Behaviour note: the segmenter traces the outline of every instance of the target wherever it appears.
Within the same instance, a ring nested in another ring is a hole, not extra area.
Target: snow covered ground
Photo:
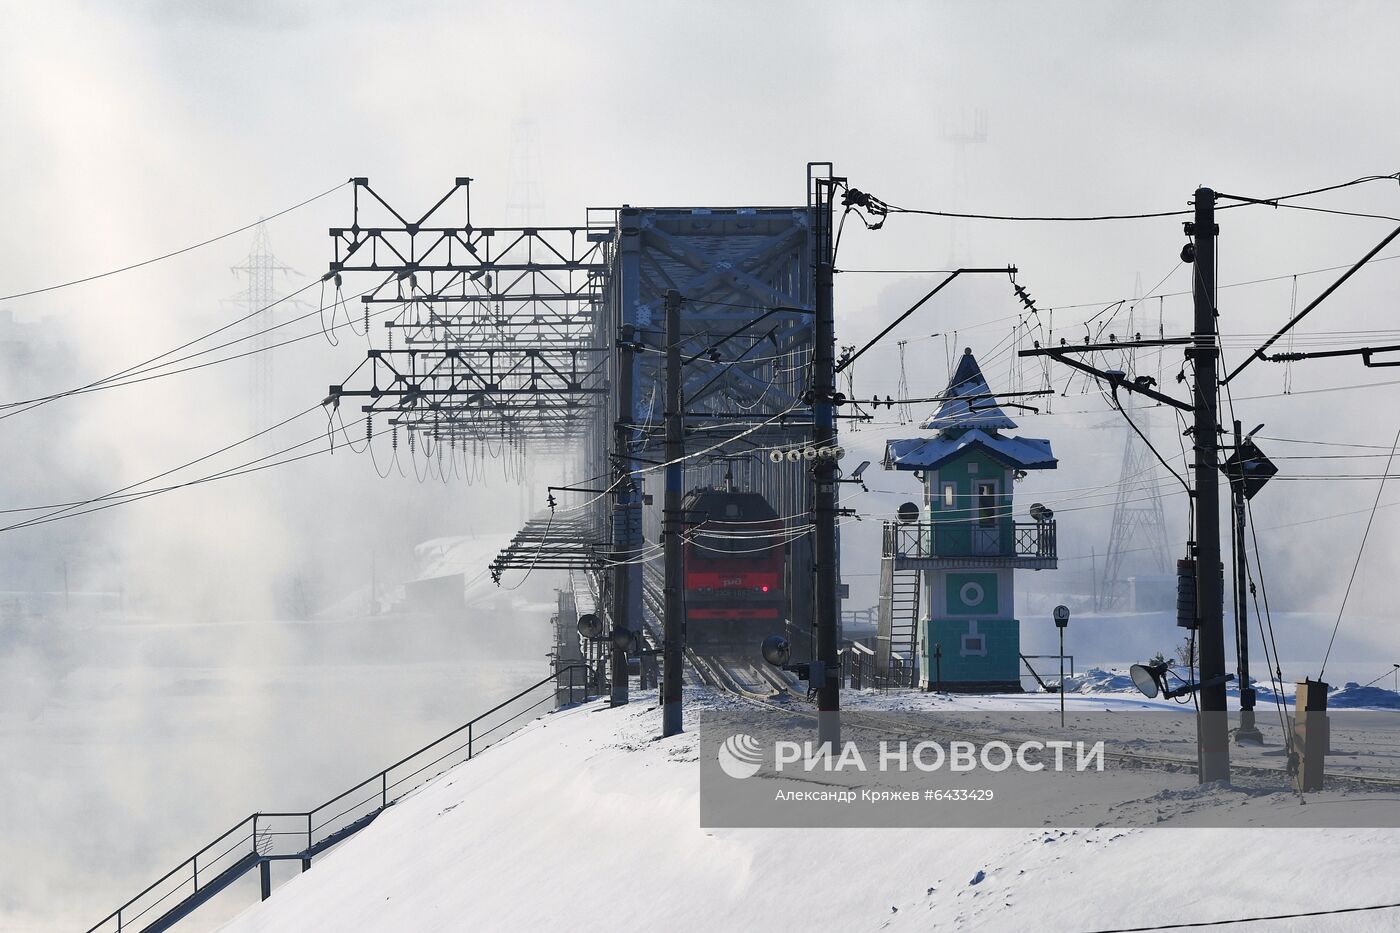
[[[1394,867],[1400,860],[1399,830],[1245,830],[703,829],[699,826],[697,733],[661,740],[654,694],[644,694],[624,709],[594,703],[545,716],[482,756],[440,777],[226,927],[228,933],[300,933],[305,930],[592,929],[725,930],[745,929],[925,930],[929,929],[1087,931],[1161,923],[1201,921],[1397,902]],[[1263,923],[1250,930],[1393,930],[1400,922],[1400,911],[1392,910]],[[732,707],[738,702],[698,687],[686,697],[692,711]],[[1106,701],[1140,706],[1142,698],[1100,693],[1066,697],[1076,707],[1101,709]],[[915,697],[917,701],[980,709],[998,701]],[[884,696],[851,696],[852,708],[888,706]],[[1044,705],[1052,698],[1041,694],[1017,702]]]

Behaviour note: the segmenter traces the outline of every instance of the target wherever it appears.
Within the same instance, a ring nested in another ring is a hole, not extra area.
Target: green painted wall
[[[1020,667],[1019,652],[1019,621],[1014,619],[978,620],[973,623],[966,619],[953,620],[936,619],[926,621],[922,642],[921,670],[930,685],[936,684],[939,667],[933,656],[935,645],[942,645],[941,674],[943,682],[987,682],[1014,683],[1019,680]],[[982,638],[987,655],[964,654],[962,647],[972,625],[975,625],[977,636]]]
[[[947,555],[963,555],[972,553],[972,530],[976,517],[976,484],[980,479],[997,482],[998,536],[1001,553],[1010,553],[1014,548],[1014,517],[1012,513],[1013,492],[1004,465],[975,451],[939,468],[935,475],[931,472],[926,481],[929,485],[929,504],[926,521],[944,526],[932,532],[938,545],[936,552]],[[943,501],[943,485],[950,482],[955,485],[956,504],[950,509],[945,507]]]
[[[998,574],[990,567],[986,570],[927,571],[929,588],[925,616],[920,642],[922,673],[929,685],[936,685],[940,666],[943,683],[1013,684],[1019,682],[1020,662],[1019,621],[1009,617],[1014,610],[1014,594],[1009,577],[1004,589],[998,585]],[[1004,465],[980,453],[971,452],[928,475],[928,506],[926,520],[936,527],[927,533],[933,538],[924,542],[925,552],[948,556],[975,556],[974,533],[976,526],[976,482],[990,480],[997,483],[997,538],[999,554],[1014,554],[1013,484]],[[973,630],[982,640],[982,652],[965,651],[965,639]],[[955,487],[955,504],[950,509],[943,504],[943,484],[951,482]],[[941,645],[941,665],[934,663],[934,645]],[[936,608],[939,604],[947,607],[947,614]]]
[[[987,617],[995,618],[1002,613],[999,607],[1001,602],[998,584],[998,575],[994,572],[957,572],[946,571],[938,573],[944,577],[944,592],[948,614],[956,616]]]

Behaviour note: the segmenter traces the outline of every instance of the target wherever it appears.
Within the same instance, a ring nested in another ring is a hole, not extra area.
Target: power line
[[[1386,479],[1397,448],[1400,448],[1400,430],[1398,428],[1384,474],[1380,478],[1376,496],[1374,500],[1345,592],[1339,610],[1338,615],[1318,676],[1319,681],[1325,672],[1325,667],[1330,655],[1343,615],[1364,551],[1373,522],[1375,514],[1379,507]]]
[[[1191,209],[1148,212],[1089,215],[1013,215],[972,212],[957,212],[904,208],[883,201],[852,189],[852,194],[861,196],[861,206],[869,206],[878,213],[902,213],[953,218],[1019,222],[1086,222],[1149,219],[1190,215],[1195,212]],[[1386,175],[1371,175],[1336,184],[1266,199],[1244,198],[1222,194],[1218,197],[1233,198],[1241,203],[1221,206],[1220,210],[1253,205],[1282,206],[1280,202],[1314,195],[1374,181],[1400,179],[1400,172]]]
[[[891,205],[887,205],[888,213],[900,213],[943,217],[957,219],[974,219],[996,221],[1027,222],[1084,222],[1145,219],[1180,216],[1194,213],[1191,209],[1155,212],[1122,214],[1084,215],[1010,215],[979,213],[969,213],[906,208]]]
[[[152,358],[82,386],[43,396],[0,404],[0,420],[30,411],[45,404],[75,395],[122,387],[195,370],[225,362],[229,362],[298,342],[349,325],[353,331],[353,321],[334,323],[317,331],[272,344],[261,345],[251,350],[160,374],[155,371],[200,357],[271,332],[320,313],[309,312],[259,331],[164,362],[157,361],[203,341],[285,301],[293,299],[317,283],[313,281],[302,288],[251,313]],[[395,304],[373,314],[379,317],[392,311],[401,305]]]
[[[1200,921],[1097,930],[1092,933],[1147,933],[1157,931],[1207,927],[1288,919],[1294,919],[1392,909],[1400,908],[1400,903],[1385,904],[1338,908],[1283,914],[1254,916],[1207,921]]]
[[[1392,668],[1373,680],[1361,685],[1361,687],[1368,687],[1378,682],[1383,679],[1394,675],[1394,670]]]
[[[1217,285],[1217,290],[1250,286],[1304,276],[1348,269],[1351,263],[1271,276]],[[1088,307],[1098,307],[1126,299],[1116,299],[1112,301],[1097,301],[1055,305],[1056,310],[1067,310]],[[1152,298],[1179,297],[1191,294],[1190,290],[1146,295],[1141,300]],[[1369,264],[1400,259],[1400,254],[1392,254],[1372,259]]]
[[[48,292],[116,275],[184,254],[254,228],[260,224],[277,218],[314,202],[348,185],[352,182],[348,180],[314,196],[268,216],[230,231],[170,252],[115,269],[52,285],[20,292],[0,297],[1,302]]]
[[[161,368],[152,365],[168,356],[190,347],[246,320],[268,308],[263,308],[256,311],[158,355],[82,386],[45,396],[1,404],[0,408],[21,409],[0,414],[0,418],[8,417],[72,395],[94,390],[125,376],[146,371],[150,368]],[[302,288],[272,303],[271,307],[294,298],[318,283],[313,281]]]
[[[240,467],[233,467],[212,476],[154,490],[142,490],[138,488],[202,462],[278,429],[320,408],[317,404],[271,426],[188,462],[99,496],[66,504],[43,515],[0,527],[0,533],[73,517],[97,510],[83,508],[98,503],[108,503],[99,508],[110,507],[212,479]],[[317,441],[324,435],[319,434],[311,439],[240,465],[249,466]],[[31,509],[15,509],[10,511],[28,511]],[[75,513],[74,509],[85,509]]]

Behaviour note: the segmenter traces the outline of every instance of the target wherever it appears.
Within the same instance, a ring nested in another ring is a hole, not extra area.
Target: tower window
[[[942,504],[945,509],[951,509],[956,507],[956,485],[951,482],[946,482],[942,484]]]
[[[978,482],[976,489],[976,496],[977,518],[979,524],[985,526],[995,525],[997,520],[997,505],[996,484],[992,482]]]

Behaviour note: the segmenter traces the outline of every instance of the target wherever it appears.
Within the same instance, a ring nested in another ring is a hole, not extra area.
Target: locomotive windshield
[[[782,522],[767,501],[758,493],[740,493],[717,490],[697,490],[687,497],[685,505],[687,523],[690,527],[689,539],[699,552],[698,557],[713,559],[731,559],[761,556],[779,549],[779,534]]]

